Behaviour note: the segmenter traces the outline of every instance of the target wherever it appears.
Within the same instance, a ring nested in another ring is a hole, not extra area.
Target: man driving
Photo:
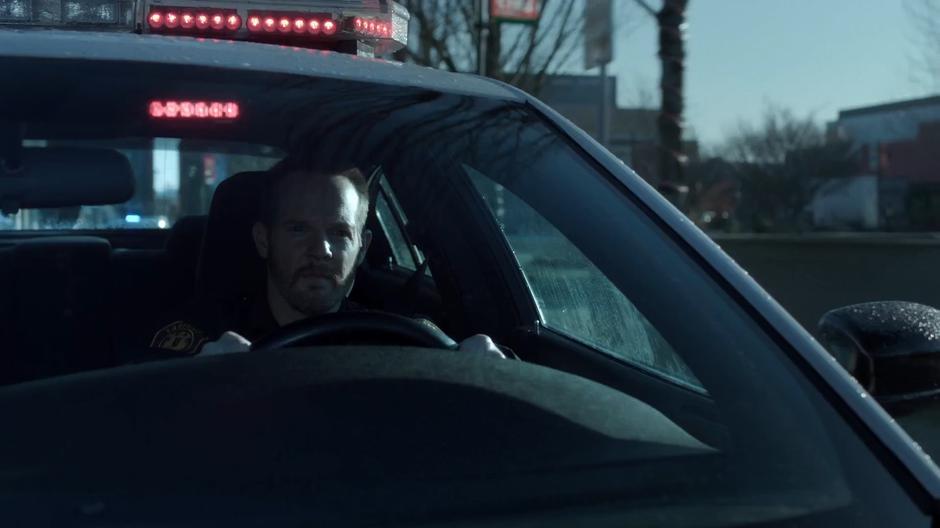
[[[357,269],[363,263],[373,235],[365,226],[370,204],[368,182],[360,170],[352,167],[341,170],[317,170],[305,168],[292,168],[289,162],[282,162],[270,170],[264,182],[259,218],[252,227],[252,238],[258,254],[266,264],[266,292],[254,300],[247,317],[205,323],[206,317],[186,318],[204,320],[178,320],[163,327],[153,337],[149,346],[153,350],[188,354],[214,354],[249,350],[251,343],[287,324],[329,313],[362,309],[347,299],[353,286]],[[486,353],[505,357],[488,336],[477,334],[459,343],[460,350]],[[208,340],[221,332],[220,337],[212,342]]]

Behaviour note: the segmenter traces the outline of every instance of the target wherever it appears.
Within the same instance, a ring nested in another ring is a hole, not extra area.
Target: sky
[[[688,11],[686,89],[686,121],[693,134],[706,148],[717,145],[740,121],[757,122],[769,104],[788,108],[800,115],[812,115],[822,123],[836,119],[838,110],[927,95],[932,92],[926,84],[916,80],[916,60],[919,56],[914,22],[904,4],[915,0],[690,0]],[[618,106],[635,106],[642,101],[657,106],[660,65],[656,53],[658,45],[656,23],[630,0],[614,0],[614,60],[608,71],[618,76]],[[658,8],[660,1],[647,0]]]

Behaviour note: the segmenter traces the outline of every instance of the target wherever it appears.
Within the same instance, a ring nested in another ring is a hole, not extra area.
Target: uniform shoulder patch
[[[192,355],[196,354],[207,339],[206,333],[191,324],[184,321],[175,321],[161,328],[154,336],[150,345],[151,348],[165,350],[171,352]]]

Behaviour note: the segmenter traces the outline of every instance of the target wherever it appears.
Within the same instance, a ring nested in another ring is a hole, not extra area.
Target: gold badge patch
[[[151,348],[156,348],[179,353],[195,354],[206,340],[205,333],[192,325],[183,321],[176,321],[160,329],[155,335],[151,343]]]

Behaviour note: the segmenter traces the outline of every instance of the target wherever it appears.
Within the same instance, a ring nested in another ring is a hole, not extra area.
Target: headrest
[[[252,296],[264,288],[264,263],[255,250],[251,232],[252,226],[259,217],[260,201],[264,179],[268,174],[262,171],[241,172],[222,181],[215,190],[211,203],[204,234],[197,274],[197,292],[211,298],[226,301],[236,301]]]
[[[135,187],[134,173],[126,156],[115,150],[108,149],[61,147],[44,148],[25,148],[21,153],[21,164],[14,172],[9,172],[4,163],[0,163],[0,199],[6,212],[22,208],[51,208],[84,205],[99,205],[121,203],[132,197]]]
[[[179,218],[173,225],[168,234],[164,248],[167,253],[172,258],[183,258],[193,255],[198,255],[201,247],[202,239],[207,221],[207,215],[191,215]]]

